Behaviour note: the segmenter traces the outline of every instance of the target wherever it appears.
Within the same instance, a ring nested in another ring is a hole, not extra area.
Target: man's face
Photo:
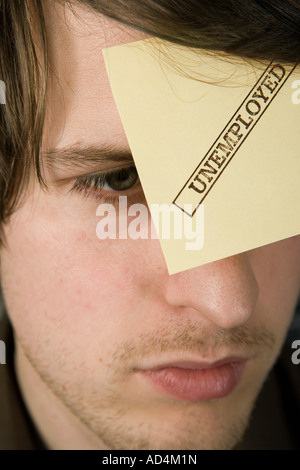
[[[139,449],[220,449],[233,447],[244,430],[255,399],[280,350],[298,298],[300,282],[300,236],[170,276],[158,240],[99,240],[96,235],[96,210],[100,202],[112,201],[121,194],[128,195],[129,201],[146,203],[138,181],[122,193],[114,192],[106,186],[102,189],[87,187],[86,175],[128,165],[128,162],[90,159],[89,166],[63,162],[65,153],[54,163],[48,162],[46,171],[50,189],[44,192],[36,182],[20,208],[5,227],[7,246],[1,253],[1,279],[7,307],[15,329],[17,350],[17,370],[28,405],[50,447],[76,446],[80,448]],[[51,2],[44,2],[49,42],[50,84],[43,151],[74,147],[115,148],[125,153],[129,148],[110,88],[101,53],[103,47],[145,38],[143,34],[94,15],[76,6],[74,11],[78,16]],[[71,191],[79,177],[84,179],[83,189]]]

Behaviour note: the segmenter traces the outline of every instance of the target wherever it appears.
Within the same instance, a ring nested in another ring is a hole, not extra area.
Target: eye
[[[85,196],[90,196],[94,197],[98,200],[102,200],[103,198],[110,202],[114,202],[114,198],[116,194],[128,191],[137,186],[139,179],[137,171],[134,165],[128,166],[109,171],[91,174],[77,178],[75,184],[71,190],[71,192],[75,191],[80,193],[84,193]]]
[[[130,189],[137,182],[138,178],[137,171],[135,167],[129,167],[125,168],[122,168],[116,171],[108,173],[96,175],[93,177],[90,185],[103,190],[124,191]]]

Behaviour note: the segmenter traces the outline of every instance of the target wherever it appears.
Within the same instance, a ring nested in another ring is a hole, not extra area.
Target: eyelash
[[[128,197],[129,203],[132,196],[128,192],[132,190],[137,184],[139,180],[135,165],[120,167],[110,171],[94,173],[90,175],[84,176],[77,178],[73,187],[71,188],[70,193],[76,192],[87,198],[91,197],[98,202],[103,202],[117,205],[119,201],[119,195],[124,195]],[[106,186],[110,186],[108,182],[109,178],[121,176],[127,171],[130,177],[130,170],[133,171],[133,177],[136,181],[126,190],[102,189]],[[110,191],[116,194],[114,195],[109,195],[104,193]]]

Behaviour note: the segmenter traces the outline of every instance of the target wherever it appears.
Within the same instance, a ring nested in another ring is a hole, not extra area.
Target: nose
[[[251,316],[255,308],[258,297],[258,285],[253,271],[246,253],[234,256],[170,276],[169,275],[165,285],[164,295],[167,302],[174,307],[185,309],[192,309],[208,319],[220,328],[232,328],[243,325]]]

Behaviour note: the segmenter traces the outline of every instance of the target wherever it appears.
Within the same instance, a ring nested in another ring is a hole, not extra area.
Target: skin
[[[53,449],[229,449],[236,444],[245,430],[254,402],[279,353],[292,317],[299,294],[300,278],[300,240],[299,236],[170,276],[158,240],[100,240],[95,236],[97,199],[68,191],[81,174],[108,169],[98,165],[87,172],[77,167],[61,165],[54,169],[47,169],[48,190],[44,191],[34,181],[20,207],[5,227],[7,246],[1,251],[1,281],[7,307],[15,331],[16,343],[16,370],[25,401],[46,445]],[[46,125],[43,146],[44,150],[82,143],[100,146],[112,144],[123,150],[129,147],[108,83],[100,48],[144,38],[143,34],[93,14],[75,4],[73,12],[51,2],[44,2],[51,68]],[[225,398],[207,401],[187,402],[173,399],[159,392],[134,369],[177,360],[215,361],[228,356],[239,356],[248,360],[239,386]],[[136,201],[145,202],[140,187],[133,193]],[[65,179],[63,184],[56,184],[57,179]]]

